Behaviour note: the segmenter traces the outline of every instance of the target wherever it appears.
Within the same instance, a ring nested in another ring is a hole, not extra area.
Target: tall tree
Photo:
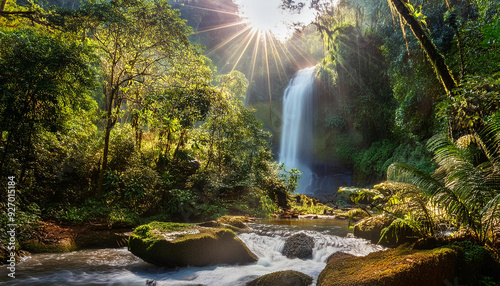
[[[104,147],[102,162],[101,177],[108,167],[108,158],[110,134],[121,115],[122,110],[126,104],[136,101],[148,89],[152,88],[156,82],[161,80],[170,67],[170,60],[178,55],[180,50],[189,48],[189,42],[187,36],[190,31],[184,21],[180,19],[178,11],[172,9],[166,0],[134,0],[132,1],[104,1],[93,4],[84,5],[80,10],[82,15],[81,19],[90,20],[86,26],[90,34],[90,38],[96,42],[101,52],[101,61],[104,74],[105,85],[104,89],[105,115]]]
[[[7,161],[16,162],[20,168],[14,168],[19,180],[22,181],[25,171],[31,167],[35,157],[33,146],[38,134],[44,131],[57,132],[63,128],[63,122],[71,111],[87,108],[90,100],[91,88],[95,83],[95,79],[91,65],[96,59],[91,47],[85,42],[74,41],[68,38],[59,38],[47,33],[26,29],[21,29],[14,31],[0,31],[0,173],[4,172]]]
[[[389,0],[390,2],[399,14],[409,26],[415,36],[427,55],[429,60],[433,66],[437,75],[441,82],[447,93],[450,95],[457,86],[457,84],[453,76],[445,62],[444,57],[439,52],[434,44],[422,27],[420,21],[416,19],[408,6],[409,4],[401,0]]]

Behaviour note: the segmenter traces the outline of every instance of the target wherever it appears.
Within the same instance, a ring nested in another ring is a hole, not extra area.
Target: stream
[[[186,285],[227,286],[243,285],[256,278],[269,273],[282,270],[294,270],[302,272],[314,278],[314,286],[318,276],[326,265],[325,261],[332,253],[340,251],[359,256],[363,256],[375,251],[383,250],[382,246],[374,245],[365,240],[347,237],[347,225],[346,221],[328,220],[272,220],[249,224],[253,232],[238,235],[259,259],[256,263],[236,266],[220,265],[204,267],[189,267],[174,269],[169,269],[152,265],[145,262],[131,254],[126,248],[82,250],[68,253],[44,254],[35,254],[25,258],[16,266],[16,278],[12,279],[3,274],[0,278],[0,285],[134,285],[141,286],[145,285],[147,279],[157,280],[157,285],[169,285],[182,286]],[[315,242],[312,259],[304,260],[287,258],[281,254],[286,238],[298,232],[303,232],[314,238]]]

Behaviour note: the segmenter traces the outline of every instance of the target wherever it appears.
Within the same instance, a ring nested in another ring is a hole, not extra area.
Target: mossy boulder
[[[250,222],[250,218],[246,216],[223,216],[217,220],[217,222],[224,225],[225,227],[237,232],[243,232],[248,231],[250,230],[248,226],[245,223]]]
[[[258,259],[235,234],[233,231],[223,228],[206,228],[191,224],[153,222],[139,227],[131,235],[129,241],[128,249],[135,255],[150,263],[160,266],[173,267],[196,266],[202,266],[218,264],[240,264],[254,262]]]
[[[369,240],[373,243],[378,243],[380,239],[380,235],[382,230],[390,225],[393,220],[385,215],[377,215],[375,216],[367,217],[361,220],[354,225],[354,234],[356,237],[363,238]],[[382,242],[386,244],[392,244],[396,243],[396,237],[389,237]]]
[[[297,271],[287,270],[289,271],[280,271],[268,274],[263,276],[248,283],[247,282],[247,286],[306,286],[311,285],[312,281],[313,281],[312,277]]]
[[[446,284],[446,281],[453,283],[455,274],[457,259],[460,254],[458,250],[446,247],[429,250],[413,250],[409,247],[405,245],[394,249],[372,253],[364,257],[355,257],[343,255],[332,256],[329,260],[325,268],[318,277],[318,286],[351,286],[364,285],[376,286],[380,285],[389,286],[398,286],[402,285],[409,286],[441,286]]]
[[[35,239],[28,240],[21,243],[21,248],[31,253],[52,253],[69,252],[77,250],[78,248],[73,238],[65,237],[67,238],[62,238],[55,241],[49,243],[45,242]]]

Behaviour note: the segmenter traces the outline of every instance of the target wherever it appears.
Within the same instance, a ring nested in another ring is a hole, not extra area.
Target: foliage
[[[499,125],[497,120],[488,121],[487,127],[480,132],[463,136],[454,142],[438,136],[429,142],[428,146],[434,153],[434,159],[438,166],[437,170],[431,175],[403,164],[392,164],[388,171],[390,177],[406,180],[422,192],[439,207],[441,207],[446,211],[447,219],[473,233],[478,240],[483,243],[489,241],[493,238],[492,234],[498,228],[499,218],[498,203],[499,203],[497,166],[498,156],[498,143]]]
[[[440,102],[437,107],[437,115],[442,124],[449,124],[454,133],[454,137],[459,137],[460,135],[472,133],[476,130],[483,128],[486,122],[491,118],[496,116],[496,111],[500,106],[499,96],[500,92],[500,72],[490,77],[476,76],[470,76],[463,80],[460,87],[452,96],[445,99]]]
[[[291,202],[290,205],[292,210],[296,211],[302,214],[324,214],[328,212],[332,211],[332,208],[320,203],[317,199],[310,198],[303,194],[297,194],[290,197]]]

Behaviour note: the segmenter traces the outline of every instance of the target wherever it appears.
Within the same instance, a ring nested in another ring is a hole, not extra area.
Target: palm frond
[[[441,182],[432,177],[432,175],[406,164],[398,163],[393,163],[388,167],[387,174],[388,179],[406,183],[413,185],[420,189],[420,191],[428,195],[432,195],[444,186]]]

